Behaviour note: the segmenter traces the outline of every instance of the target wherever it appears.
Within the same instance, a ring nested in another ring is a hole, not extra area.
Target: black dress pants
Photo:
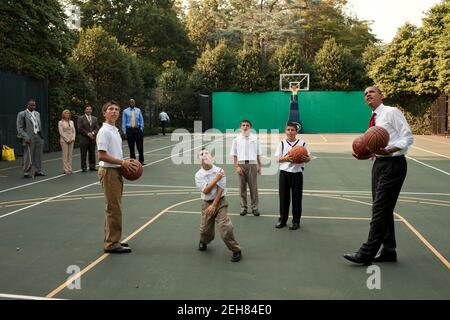
[[[130,152],[130,158],[135,159],[136,159],[135,150],[135,143],[136,145],[138,150],[139,156],[139,160],[142,164],[144,162],[143,147],[143,134],[142,130],[138,127],[134,127],[136,128],[127,128],[126,130],[127,140]]]
[[[396,247],[394,220],[394,209],[407,172],[407,163],[404,156],[395,157],[377,158],[373,164],[372,173],[372,196],[373,200],[372,211],[372,216],[369,234],[367,242],[362,245],[359,251],[360,253],[371,257],[375,257],[382,244],[383,246],[382,251],[386,253],[395,251]]]
[[[80,140],[80,146],[81,164],[81,168],[83,169],[87,169],[86,162],[86,157],[88,153],[89,161],[89,169],[95,169],[96,165],[95,154],[96,141],[90,139],[89,141],[85,141],[81,142]]]
[[[291,198],[292,193],[292,214],[293,216],[292,223],[298,223],[299,225],[302,212],[302,203],[303,181],[303,173],[301,172],[293,173],[280,170],[279,179],[279,192],[280,212],[280,216],[279,221],[286,223],[288,219],[289,215],[289,210]]]

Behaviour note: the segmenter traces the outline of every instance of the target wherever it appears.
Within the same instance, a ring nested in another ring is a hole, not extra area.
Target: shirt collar
[[[376,113],[378,115],[381,113],[384,108],[384,104],[382,102],[376,109],[372,111],[372,113]]]
[[[104,126],[109,130],[116,130],[117,132],[118,128],[115,126],[111,125],[106,122],[104,122],[103,125]]]

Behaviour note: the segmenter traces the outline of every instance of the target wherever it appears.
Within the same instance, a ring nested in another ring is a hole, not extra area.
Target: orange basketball
[[[143,172],[143,167],[141,163],[139,161],[133,160],[133,161],[138,167],[136,171],[135,171],[128,169],[123,168],[125,167],[120,167],[120,172],[123,177],[128,180],[132,181],[136,180],[140,178]]]
[[[380,126],[374,126],[370,128],[369,128],[364,135],[364,139],[366,143],[366,147],[370,150],[375,153],[381,148],[385,148],[387,145],[389,141],[389,134],[386,129]]]
[[[354,154],[358,155],[359,158],[365,158],[370,155],[371,155],[371,153],[366,147],[366,145],[363,134],[354,139],[352,146],[352,147]]]
[[[307,149],[301,146],[296,146],[294,147],[288,151],[288,157],[289,155],[292,159],[294,163],[301,163],[300,158],[302,155],[307,156],[308,154],[308,153]]]

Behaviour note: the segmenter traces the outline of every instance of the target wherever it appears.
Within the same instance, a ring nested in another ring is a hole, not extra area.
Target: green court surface
[[[375,290],[367,287],[374,269],[350,264],[341,255],[354,251],[367,239],[371,212],[370,173],[371,161],[357,161],[351,155],[351,142],[356,135],[303,135],[314,158],[307,166],[304,178],[303,213],[300,230],[274,229],[278,216],[278,175],[267,163],[282,136],[260,136],[265,152],[266,165],[258,179],[261,216],[239,216],[238,180],[229,156],[230,137],[221,137],[226,150],[226,164],[216,163],[226,171],[228,190],[229,214],[235,228],[235,235],[242,248],[243,258],[238,264],[230,261],[231,255],[218,234],[205,253],[198,251],[200,212],[199,191],[194,188],[194,174],[199,168],[198,164],[176,164],[172,152],[179,139],[174,136],[145,138],[145,162],[144,175],[137,181],[125,181],[123,204],[123,237],[134,251],[125,255],[105,255],[102,250],[104,213],[103,195],[95,172],[77,172],[70,176],[63,176],[60,153],[46,154],[43,168],[47,176],[29,180],[22,179],[20,161],[0,163],[0,299],[46,298],[79,299],[262,299],[288,300],[301,299],[450,299],[450,240],[450,140],[444,137],[416,136],[414,144],[408,154],[408,174],[395,210],[399,262],[377,264],[381,288]],[[210,143],[206,137],[195,135],[195,142],[183,143],[184,151],[193,157],[202,145]],[[74,170],[80,170],[79,157],[77,149],[74,158]],[[79,269],[76,280],[68,278]],[[124,144],[124,154],[128,156],[128,149]]]

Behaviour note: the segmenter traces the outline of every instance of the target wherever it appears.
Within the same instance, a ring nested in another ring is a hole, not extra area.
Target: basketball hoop
[[[290,91],[291,91],[293,96],[296,96],[299,90],[300,89],[296,86],[298,85],[293,84],[295,85],[293,85],[290,87]]]
[[[294,86],[298,89],[295,91],[309,91],[309,81],[310,75],[308,74],[303,74],[300,73],[296,74],[280,74],[280,91],[290,91],[293,93],[292,87]]]

